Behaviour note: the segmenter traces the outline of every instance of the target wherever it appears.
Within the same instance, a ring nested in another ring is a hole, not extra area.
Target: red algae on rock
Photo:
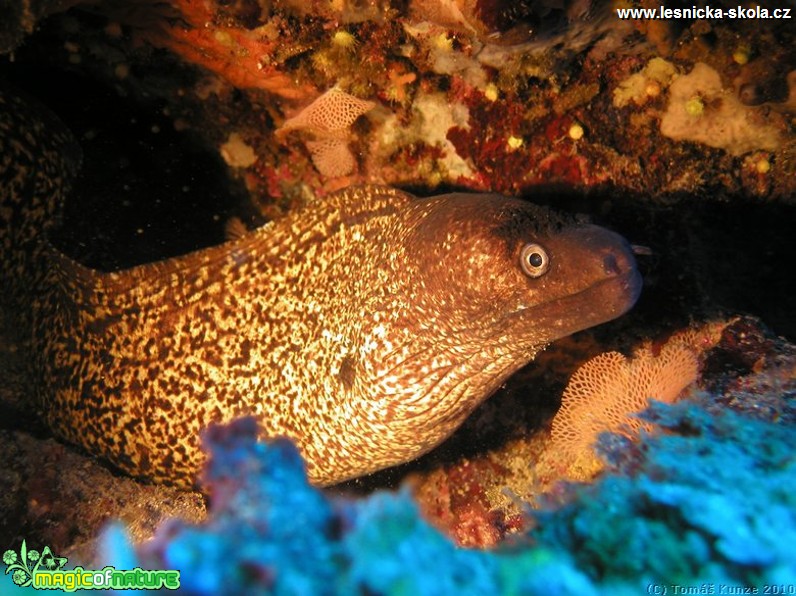
[[[461,98],[468,109],[469,118],[466,126],[455,126],[447,130],[446,137],[453,145],[460,156],[472,164],[474,175],[471,179],[459,178],[456,182],[477,189],[488,189],[515,195],[522,187],[525,176],[532,166],[523,150],[523,107],[509,98],[504,101],[492,100],[487,99],[484,93],[476,89],[466,88],[461,91]]]

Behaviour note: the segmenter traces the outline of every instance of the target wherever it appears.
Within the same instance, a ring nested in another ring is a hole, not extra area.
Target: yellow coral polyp
[[[355,49],[358,43],[358,41],[354,35],[345,30],[341,29],[341,30],[336,31],[332,37],[332,43],[336,46],[351,51]]]
[[[645,88],[645,94],[649,97],[656,97],[660,95],[661,91],[661,85],[656,81],[649,81]]]
[[[233,43],[232,37],[229,32],[222,30],[218,30],[214,32],[214,37],[216,41],[225,46],[231,47]]]
[[[568,133],[569,137],[574,140],[580,140],[584,135],[584,130],[581,124],[575,123],[570,126]]]
[[[760,174],[765,174],[769,172],[771,168],[771,164],[769,160],[765,157],[761,157],[756,163],[756,171]]]
[[[750,47],[745,44],[740,44],[735,50],[732,56],[735,62],[740,65],[744,65],[748,63],[750,57],[751,51]]]
[[[453,41],[446,33],[442,33],[432,38],[432,44],[436,49],[448,52],[453,50]]]
[[[385,95],[388,100],[392,102],[400,103],[406,99],[406,95],[401,88],[394,85],[389,85],[386,89]]]
[[[499,91],[497,87],[494,83],[488,83],[484,91],[485,98],[490,101],[493,102],[497,100],[499,96]]]
[[[311,55],[311,59],[313,66],[318,70],[328,75],[334,72],[334,60],[329,55],[328,50],[320,50]]]
[[[688,115],[692,116],[697,117],[702,115],[704,111],[704,103],[701,97],[697,96],[694,96],[687,101],[685,105],[685,110]]]
[[[521,137],[517,137],[513,136],[508,137],[507,142],[508,147],[512,150],[516,150],[523,146],[524,141]]]

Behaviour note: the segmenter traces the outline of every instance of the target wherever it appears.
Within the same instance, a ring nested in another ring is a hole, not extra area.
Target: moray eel
[[[635,303],[642,284],[629,246],[621,236],[593,225],[585,225],[524,201],[487,194],[450,194],[421,199],[388,187],[351,188],[323,198],[230,242],[174,258],[109,273],[88,269],[58,251],[46,240],[77,167],[78,151],[64,127],[25,100],[0,92],[0,212],[5,308],[14,314],[29,354],[30,385],[43,418],[56,435],[104,458],[131,476],[190,487],[203,460],[198,436],[209,424],[246,415],[256,416],[263,435],[292,437],[306,460],[310,481],[322,486],[414,459],[446,439],[481,402],[553,340],[620,316]]]

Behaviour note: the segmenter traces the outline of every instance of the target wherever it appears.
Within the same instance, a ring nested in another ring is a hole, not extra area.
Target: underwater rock
[[[527,41],[540,32],[549,34],[554,31],[559,31],[572,22],[580,20],[594,8],[589,0],[410,0],[409,5],[409,17],[417,22],[427,21],[436,25],[475,35],[484,42],[506,45],[518,44]]]
[[[115,474],[103,465],[50,438],[41,438],[19,431],[0,430],[0,484],[3,488],[0,500],[0,543],[4,545],[17,544],[24,538],[31,544],[47,545],[60,555],[86,561],[96,556],[97,538],[102,527],[112,520],[122,521],[135,541],[147,540],[165,520],[179,518],[199,524],[205,517],[206,505],[201,493],[181,491],[170,487],[143,484],[128,477]],[[0,593],[4,593],[2,579],[0,575]]]

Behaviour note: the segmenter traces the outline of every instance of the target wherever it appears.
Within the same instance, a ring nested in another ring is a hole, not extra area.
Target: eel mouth
[[[607,299],[608,303],[604,306],[614,308],[614,312],[617,317],[625,313],[634,306],[640,295],[643,283],[640,273],[633,262],[633,266],[612,277],[607,277],[572,295],[572,299]]]
[[[554,339],[609,321],[624,314],[633,307],[641,292],[642,280],[640,273],[634,268],[615,276],[603,279],[575,293],[518,311],[516,314],[523,317],[530,317],[538,324],[543,321],[549,322],[554,328],[559,330]]]

